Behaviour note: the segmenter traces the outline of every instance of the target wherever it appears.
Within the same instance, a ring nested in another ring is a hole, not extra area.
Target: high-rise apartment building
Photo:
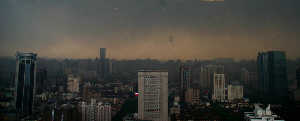
[[[223,74],[216,74],[215,72],[214,76],[213,87],[212,96],[212,100],[216,101],[221,102],[225,101],[225,75]]]
[[[16,103],[16,108],[17,112],[19,115],[20,116],[28,115],[32,113],[32,109],[34,101],[35,88],[36,78],[36,64],[37,54],[33,53],[25,53],[17,52],[16,55],[16,73],[15,82],[16,88],[15,86],[16,91],[16,95],[15,99]]]
[[[138,118],[141,120],[163,121],[168,121],[168,72],[159,70],[142,70],[138,72],[138,90],[139,94],[138,99]]]
[[[287,72],[286,57],[285,52],[279,51],[268,51],[270,52],[266,52],[258,53],[257,62],[258,69],[259,89],[262,98],[264,102],[275,103],[279,103],[284,101],[289,98],[288,97],[288,91]]]

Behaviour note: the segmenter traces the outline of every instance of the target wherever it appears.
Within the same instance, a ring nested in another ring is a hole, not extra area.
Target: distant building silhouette
[[[100,48],[100,60],[105,60],[106,58],[106,48]]]
[[[297,88],[300,89],[300,67],[298,67],[296,71],[296,74],[297,86],[298,84]]]
[[[219,74],[224,74],[224,66],[222,65],[204,65],[206,66],[202,66],[200,70],[200,86],[202,89],[206,89],[210,92],[208,93],[212,93],[213,89],[214,74],[216,73]]]
[[[15,99],[16,103],[16,109],[19,116],[23,116],[28,115],[32,113],[32,109],[34,101],[35,88],[36,78],[36,64],[37,54],[33,53],[23,53],[17,52],[16,55],[16,76],[15,80],[16,88],[15,86],[16,91],[16,95]]]
[[[99,75],[99,77],[102,79],[106,78],[108,74],[112,73],[112,62],[108,59],[106,57],[106,48],[100,48],[100,57],[98,66],[98,70],[97,68]]]
[[[242,68],[241,73],[241,77],[242,85],[247,88],[252,88],[250,89],[258,90],[257,73],[255,72],[249,72],[246,68]]]
[[[258,53],[257,62],[258,70],[259,86],[259,90],[262,98],[264,102],[273,103],[280,103],[288,99],[287,91],[288,92],[287,72],[286,57],[285,52],[279,51],[268,51],[270,52],[266,52]]]
[[[191,85],[191,67],[189,66],[181,65],[180,68],[180,85],[181,99],[184,100],[185,98],[184,96],[187,89],[189,89]]]
[[[249,83],[249,72],[246,68],[242,68],[241,71],[241,80],[243,85],[247,85],[248,87]]]
[[[46,83],[47,79],[47,69],[45,68],[40,68],[42,69],[38,69],[36,77],[36,94],[40,94],[44,92],[46,90],[47,86],[47,81]]]
[[[141,120],[163,121],[168,121],[168,72],[163,71],[151,70],[142,70],[138,72],[138,93],[139,91],[138,100],[138,118]]]

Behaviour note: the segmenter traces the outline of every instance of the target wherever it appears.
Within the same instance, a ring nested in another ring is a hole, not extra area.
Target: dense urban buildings
[[[201,97],[200,93],[200,89],[198,88],[188,88],[185,93],[185,102],[186,102],[193,105],[196,104],[200,104],[200,95]]]
[[[168,73],[167,71],[155,70],[140,70],[138,73],[138,90],[139,94],[138,99],[138,118],[141,120],[165,121],[169,120],[168,119]]]
[[[265,102],[274,103],[285,101],[288,99],[288,94],[287,96],[288,91],[287,72],[286,57],[285,52],[279,51],[270,51],[268,52],[264,52],[258,53],[257,60],[259,85],[259,89],[261,96],[261,97]]]
[[[97,104],[96,99],[91,99],[91,101],[88,105],[86,102],[82,102],[80,103],[80,107],[81,119],[82,117],[81,121],[111,121],[111,105],[107,103],[98,102]]]
[[[244,121],[281,121],[299,121],[300,99],[300,0],[0,0],[0,121]]]
[[[15,80],[16,88],[15,86],[16,92],[15,90],[16,96],[16,100],[15,98],[17,112],[19,115],[20,116],[24,116],[28,115],[32,113],[32,108],[33,108],[35,89],[36,77],[36,73],[37,63],[36,65],[37,54],[33,53],[31,53],[17,52],[16,55],[17,60],[16,61],[16,75]]]
[[[214,77],[213,86],[212,99],[212,100],[220,102],[224,102],[225,100],[225,75],[223,74],[216,74],[215,72]]]
[[[212,87],[213,89],[214,73],[220,74],[224,74],[224,66],[222,65],[204,65],[206,66],[201,66],[200,73],[200,84],[201,88],[205,89],[209,89],[211,92]]]

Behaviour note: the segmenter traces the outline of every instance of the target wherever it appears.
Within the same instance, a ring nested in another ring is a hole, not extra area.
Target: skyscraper
[[[212,100],[217,101],[224,101],[225,99],[225,75],[223,74],[216,74],[215,72],[214,76],[213,87],[212,96]]]
[[[100,48],[100,60],[105,60],[106,58],[106,48]]]
[[[190,89],[191,79],[191,68],[188,66],[181,65],[180,68],[180,85],[181,99],[185,100],[184,99],[186,98],[184,98],[185,92],[189,87]]]
[[[138,89],[139,93],[138,100],[138,118],[141,120],[165,121],[168,121],[168,72],[157,70],[142,70],[138,72]]]
[[[16,76],[15,80],[16,88],[15,86],[16,91],[16,95],[15,99],[16,103],[16,108],[17,112],[19,115],[20,116],[28,115],[32,113],[32,109],[33,105],[35,91],[36,75],[36,62],[37,54],[33,53],[23,53],[17,52],[16,55]]]
[[[100,78],[104,79],[110,71],[110,64],[112,65],[110,62],[110,60],[106,58],[106,48],[100,48],[100,56],[98,70],[99,75],[100,73]]]
[[[300,67],[298,67],[296,71],[296,76],[297,84],[298,86],[296,87],[300,89]]]
[[[287,73],[286,60],[286,56],[284,52],[280,51],[268,51],[270,52],[266,52],[258,53],[257,62],[258,69],[259,89],[262,98],[264,102],[273,103],[279,103],[284,101],[289,98],[287,94],[288,90]]]

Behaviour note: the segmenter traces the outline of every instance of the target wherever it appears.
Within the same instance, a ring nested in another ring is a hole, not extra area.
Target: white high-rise
[[[168,121],[168,72],[164,71],[156,70],[142,70],[138,72],[138,89],[139,93],[138,100],[138,118],[141,120],[163,121]]]
[[[223,74],[216,74],[215,72],[214,76],[213,87],[212,99],[215,101],[221,101],[221,102],[225,101],[225,75]]]

